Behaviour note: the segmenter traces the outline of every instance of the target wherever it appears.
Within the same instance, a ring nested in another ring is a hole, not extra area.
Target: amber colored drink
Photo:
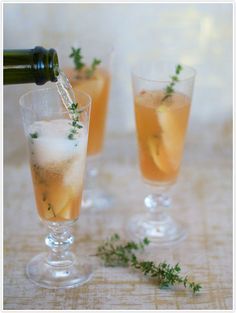
[[[110,85],[110,75],[106,70],[101,68],[97,68],[92,77],[88,78],[85,74],[86,68],[82,71],[79,71],[72,69],[65,71],[68,78],[73,88],[75,96],[79,93],[76,91],[81,91],[85,92],[90,95],[92,99],[92,103],[90,117],[90,121],[88,143],[88,148],[87,152],[89,156],[96,155],[100,153],[102,149],[104,140],[106,118]]]
[[[60,222],[74,220],[79,216],[83,186],[83,176],[87,145],[86,143],[87,139],[86,130],[81,129],[75,140],[68,140],[68,134],[71,127],[70,120],[64,119],[57,119],[59,120],[33,122],[29,130],[29,136],[30,158],[32,177],[35,193],[37,209],[40,216],[43,220],[54,222]]]
[[[40,217],[43,219],[55,222],[70,220],[73,220],[77,218],[79,214],[81,200],[82,194],[82,188],[79,190],[74,187],[69,185],[65,186],[64,182],[64,178],[65,174],[68,169],[68,164],[55,164],[52,169],[51,167],[47,168],[41,167],[36,164],[31,164],[31,168],[37,206]],[[45,186],[49,186],[46,189]]]
[[[176,180],[178,174],[182,156],[184,141],[190,108],[190,99],[182,93],[175,93],[164,101],[162,101],[165,95],[163,91],[146,91],[144,90],[135,96],[135,112],[137,133],[139,152],[140,167],[144,179],[152,183],[159,183],[163,184],[173,182]]]

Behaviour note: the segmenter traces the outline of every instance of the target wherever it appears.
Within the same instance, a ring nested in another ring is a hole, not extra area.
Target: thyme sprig
[[[165,89],[164,88],[165,95],[162,99],[161,101],[165,101],[167,98],[171,97],[174,92],[174,88],[175,84],[179,81],[179,77],[178,76],[183,69],[182,65],[178,64],[175,69],[175,75],[174,75],[169,78],[171,78],[171,82],[167,85]]]
[[[133,241],[129,241],[127,242],[121,241],[119,234],[114,234],[107,240],[101,245],[97,249],[96,256],[100,257],[104,262],[105,266],[121,266],[130,267],[140,271],[146,276],[148,276],[151,278],[155,278],[160,288],[167,288],[173,286],[177,284],[182,284],[186,288],[190,288],[195,295],[203,287],[198,283],[194,282],[189,279],[187,275],[183,276],[180,274],[181,270],[179,263],[173,266],[172,266],[165,261],[160,263],[157,265],[152,261],[142,261],[138,259],[135,252],[142,251],[150,242],[148,238],[144,238],[141,242],[137,243]]]
[[[73,58],[74,63],[75,67],[77,70],[81,70],[85,67],[85,63],[82,62],[83,58],[82,54],[81,53],[81,48],[76,49],[72,47],[72,51],[69,57]],[[85,73],[85,74],[87,78],[91,78],[93,75],[98,65],[101,64],[101,60],[94,58],[90,67],[86,68]]]
[[[94,58],[90,68],[89,67],[86,71],[86,74],[88,78],[92,77],[94,72],[95,72],[96,68],[101,62],[101,60]]]
[[[106,266],[125,266],[129,265],[131,258],[132,260],[133,253],[134,251],[143,250],[145,246],[149,244],[149,240],[146,238],[141,242],[137,243],[133,241],[131,241],[123,243],[120,241],[120,237],[118,234],[114,234],[106,241],[103,244],[98,247],[96,255],[100,257],[104,262]]]
[[[81,54],[81,48],[76,49],[73,47],[72,46],[72,51],[70,55],[68,56],[72,58],[73,58],[74,63],[75,67],[77,70],[81,70],[84,66],[85,65],[82,61],[83,57]]]
[[[68,136],[68,139],[73,140],[75,135],[78,134],[78,129],[84,128],[83,127],[79,122],[79,116],[81,112],[78,107],[78,103],[71,103],[71,104],[68,108],[69,113],[72,119],[72,122],[70,124],[72,127]]]
[[[139,269],[144,275],[147,275],[153,278],[157,278],[160,288],[167,288],[174,285],[179,284],[183,284],[185,288],[190,288],[194,294],[198,292],[199,292],[202,287],[200,284],[189,280],[188,276],[182,276],[180,275],[181,269],[178,262],[176,265],[172,266],[165,261],[160,263],[156,266],[155,263],[151,261],[141,261],[137,260],[136,256],[134,256],[131,262],[131,266],[135,268],[135,269]]]
[[[38,133],[36,132],[32,133],[30,133],[30,137],[33,139],[39,138],[38,137]]]

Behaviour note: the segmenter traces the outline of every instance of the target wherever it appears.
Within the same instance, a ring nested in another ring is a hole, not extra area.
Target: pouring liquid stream
[[[69,107],[72,103],[76,103],[76,100],[74,92],[72,87],[69,81],[64,72],[60,70],[59,77],[58,75],[58,80],[56,83],[57,89],[62,101],[64,106],[68,112],[69,115],[72,120],[73,118],[70,112]]]

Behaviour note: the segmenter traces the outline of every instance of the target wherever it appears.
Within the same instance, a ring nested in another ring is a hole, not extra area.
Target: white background
[[[217,120],[220,126],[224,121],[232,119],[232,12],[233,8],[232,4],[213,4],[4,4],[4,48],[32,48],[37,45],[41,45],[47,48],[55,48],[73,44],[83,37],[105,40],[111,43],[114,47],[114,54],[112,70],[112,84],[107,125],[107,133],[113,133],[134,131],[134,124],[132,93],[130,79],[130,64],[139,60],[139,57],[163,59],[187,64],[195,68],[197,72],[190,123],[190,127],[197,129],[198,125],[210,123]],[[19,86],[4,86],[4,115],[5,143],[13,139],[15,132],[22,132],[23,141],[23,133],[19,113],[18,100],[20,95],[29,89],[37,87],[30,84]],[[64,64],[65,60],[61,58],[59,53],[60,62]],[[13,144],[19,145],[21,141]],[[8,145],[8,149],[12,150]]]

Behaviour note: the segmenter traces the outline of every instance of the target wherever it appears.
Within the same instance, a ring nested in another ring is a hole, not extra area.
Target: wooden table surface
[[[5,160],[4,175],[4,309],[131,309],[232,309],[232,169],[231,120],[220,123],[202,125],[194,129],[190,127],[185,148],[185,154],[179,179],[172,192],[173,198],[173,215],[183,222],[188,231],[188,238],[179,245],[166,248],[147,249],[147,257],[156,261],[166,260],[172,264],[180,263],[184,274],[188,274],[204,286],[198,296],[192,296],[191,292],[177,288],[170,290],[161,290],[137,272],[124,268],[105,268],[91,255],[95,252],[97,245],[110,234],[117,232],[125,237],[127,220],[135,213],[143,211],[143,198],[148,192],[141,179],[137,163],[135,134],[107,136],[106,144],[103,156],[103,164],[100,183],[114,196],[112,209],[102,212],[82,211],[81,216],[74,229],[75,241],[75,249],[79,256],[87,256],[95,265],[94,277],[90,282],[78,288],[63,290],[49,290],[37,287],[28,280],[25,274],[25,267],[30,258],[44,250],[44,240],[47,230],[40,221],[36,212],[32,190],[31,179],[24,146],[10,153]],[[9,140],[13,143],[16,137],[12,136]]]

